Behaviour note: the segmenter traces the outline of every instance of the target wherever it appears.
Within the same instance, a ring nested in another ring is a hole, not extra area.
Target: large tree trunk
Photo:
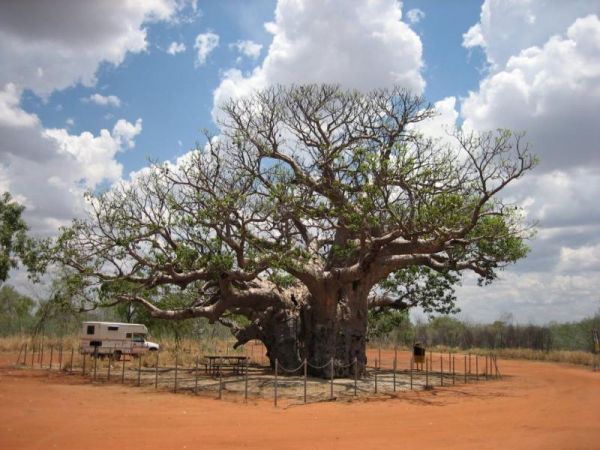
[[[346,377],[355,376],[355,369],[359,378],[363,374],[367,362],[366,351],[367,316],[367,301],[368,289],[359,282],[346,285],[326,286],[321,295],[313,296],[303,315],[303,335],[304,345],[309,363],[309,371],[313,376],[331,377],[331,363],[333,359],[333,369],[335,377]]]

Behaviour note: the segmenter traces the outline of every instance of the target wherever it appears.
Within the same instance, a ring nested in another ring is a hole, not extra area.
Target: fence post
[[[393,392],[396,392],[396,378],[397,360],[397,355],[395,350],[395,352],[393,364]]]
[[[195,379],[194,390],[194,394],[197,395],[198,382],[199,362],[199,358],[200,357],[196,356],[195,363]],[[157,368],[158,366],[158,354],[157,356]]]
[[[82,371],[82,376],[85,376],[86,366],[86,355],[87,354],[83,353]]]
[[[123,355],[122,356],[122,368],[121,379],[121,383],[124,384],[125,376],[125,359]]]
[[[111,355],[110,353],[109,357],[107,373],[107,382],[110,382],[111,372],[111,368],[113,357],[112,353]]]
[[[32,347],[31,360],[31,366],[33,370],[34,365],[35,349],[35,344],[32,343]]]
[[[427,359],[425,359],[425,376],[426,374],[425,389],[427,389],[429,385],[428,379],[429,381],[429,364]]]
[[[155,381],[154,386],[155,384],[155,390],[157,389],[158,385],[158,377],[159,359],[159,351],[156,352],[155,367]]]
[[[69,373],[72,374],[73,372],[73,366],[74,354],[74,350],[72,347],[71,351],[70,362],[69,369]]]
[[[97,371],[98,352],[98,347],[95,347],[94,354],[94,363],[93,376],[93,380],[96,381]]]
[[[455,357],[456,356],[452,355],[452,363],[451,361],[452,369],[452,384],[455,385],[456,380],[455,363]]]
[[[177,393],[178,383],[178,364],[179,362],[178,357],[179,355],[177,350],[176,354],[175,363],[175,368],[174,387],[174,393]]]
[[[443,386],[443,355],[441,352],[440,357],[440,386]]]
[[[357,357],[355,357],[354,360],[354,396],[357,396],[357,389],[358,371],[358,364]]]
[[[50,359],[49,368],[50,372],[52,370],[53,360],[53,352],[54,346],[52,345],[50,345],[51,352],[50,353]]]
[[[381,342],[379,342],[378,353],[378,361],[377,368],[380,368],[381,366]]]
[[[414,389],[413,388],[413,370],[414,360],[414,356],[411,355],[410,364],[410,390]]]
[[[245,378],[244,393],[244,397],[246,403],[248,399],[248,375],[249,363],[249,359],[246,359],[245,364]]]
[[[305,358],[304,361],[304,393],[303,391],[304,397],[304,402],[306,405],[307,401],[307,358]]]
[[[485,380],[488,380],[488,355],[485,355],[485,373],[484,371]]]
[[[219,384],[218,399],[222,399],[222,391],[223,387],[222,380],[222,362],[219,366]]]
[[[138,364],[137,383],[138,388],[141,384],[141,370],[142,356],[140,353],[138,356]]]
[[[476,377],[476,381],[479,381],[478,363],[478,355],[475,355],[475,365]]]
[[[59,355],[59,370],[62,370],[62,366],[63,352],[63,344],[61,340]]]
[[[464,383],[466,384],[468,383],[467,374],[467,355],[464,355]]]
[[[39,355],[40,367],[41,368],[43,368],[43,358],[44,350],[43,337],[42,335],[41,350]]]
[[[27,353],[28,345],[26,341],[24,348],[24,353],[23,364],[25,367],[27,358]]]
[[[333,389],[334,371],[334,358],[332,357],[330,361],[330,399],[333,399],[333,393],[334,387]]]
[[[374,389],[374,393],[377,394],[378,392],[378,369],[377,366],[374,370],[375,376],[374,382],[375,380]]]
[[[275,363],[275,370],[274,389],[274,406],[277,407],[277,403],[278,385],[278,358],[276,358]]]

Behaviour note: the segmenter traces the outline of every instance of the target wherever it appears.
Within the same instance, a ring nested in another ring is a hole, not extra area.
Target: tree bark
[[[370,288],[359,282],[340,285],[332,283],[325,285],[323,291],[312,297],[303,315],[303,342],[309,363],[309,371],[313,376],[326,377],[331,376],[331,361],[333,357],[334,365],[334,377],[349,377],[354,375],[355,371],[354,361],[357,360],[356,370],[358,376],[363,376],[367,362],[366,351],[367,321],[367,298]]]

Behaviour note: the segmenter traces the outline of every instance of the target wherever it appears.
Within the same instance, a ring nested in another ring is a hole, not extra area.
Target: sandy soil
[[[572,366],[536,362],[502,361],[503,380],[424,392],[400,393],[396,398],[363,400],[350,403],[324,403],[275,409],[270,401],[260,400],[246,404],[118,386],[91,385],[80,378],[10,368],[13,358],[3,357],[0,363],[0,449],[124,449],[128,448],[193,449],[249,448],[306,449],[336,448],[353,449],[453,448],[468,449],[502,448],[517,449],[600,449],[600,373]]]

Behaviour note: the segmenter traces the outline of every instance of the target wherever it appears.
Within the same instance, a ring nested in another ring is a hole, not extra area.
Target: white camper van
[[[82,322],[81,349],[81,353],[86,354],[93,354],[103,356],[112,355],[118,361],[122,355],[130,355],[137,356],[148,351],[159,351],[159,344],[144,340],[148,332],[146,325],[140,324],[105,322]]]

